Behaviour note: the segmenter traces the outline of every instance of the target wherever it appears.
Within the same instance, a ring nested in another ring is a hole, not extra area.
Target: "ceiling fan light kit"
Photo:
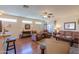
[[[44,12],[43,15],[44,18],[51,18],[53,15],[53,13]]]

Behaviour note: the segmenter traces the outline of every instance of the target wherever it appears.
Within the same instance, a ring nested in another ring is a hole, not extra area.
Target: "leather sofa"
[[[79,32],[77,31],[61,31],[57,33],[54,33],[53,35],[54,37],[61,40],[68,41],[70,42],[79,44]],[[67,35],[68,36],[72,38],[72,40],[70,40],[66,39]],[[58,34],[58,38],[57,36]],[[64,38],[62,38],[63,36]]]

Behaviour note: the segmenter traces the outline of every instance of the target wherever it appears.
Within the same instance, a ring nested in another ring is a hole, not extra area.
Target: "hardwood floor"
[[[70,44],[67,42],[62,41],[54,39],[55,38],[49,38],[51,39],[46,39],[45,41],[47,49],[46,47],[46,53],[49,54],[68,54],[70,50]]]
[[[40,48],[40,44],[38,42],[34,42],[30,39],[32,38],[26,38],[22,39],[17,39],[16,42],[16,53],[19,54],[41,54]],[[44,39],[42,42],[46,44],[46,48],[45,53],[50,54],[65,54],[69,53],[70,46],[69,43],[61,41],[58,41],[53,38],[46,38],[48,39]],[[14,53],[13,49],[12,51],[9,51],[9,54],[13,54]]]
[[[24,39],[18,39],[16,42],[16,46],[17,54],[33,54],[31,53],[36,54],[40,53],[39,44],[36,42],[34,42],[30,39],[32,38],[26,38]]]

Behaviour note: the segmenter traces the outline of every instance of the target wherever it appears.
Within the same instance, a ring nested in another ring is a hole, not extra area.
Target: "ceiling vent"
[[[23,8],[29,8],[29,6],[27,5],[23,5]]]

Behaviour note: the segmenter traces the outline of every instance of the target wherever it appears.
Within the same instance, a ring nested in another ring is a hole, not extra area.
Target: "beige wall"
[[[39,21],[39,20],[34,19],[36,20],[27,18],[12,16],[8,15],[3,15],[5,16],[0,16],[2,18],[7,18],[16,19],[18,21],[16,23],[8,22],[2,22],[3,28],[5,27],[5,28],[11,32],[13,32],[16,36],[17,38],[19,34],[24,30],[25,30],[24,26],[26,25],[23,23],[22,24],[22,20],[30,20],[34,23],[30,24],[31,26],[30,30],[36,30],[38,32],[43,30],[44,28],[44,22],[42,21],[39,22],[42,22],[42,24],[40,25],[35,24],[35,21]]]

